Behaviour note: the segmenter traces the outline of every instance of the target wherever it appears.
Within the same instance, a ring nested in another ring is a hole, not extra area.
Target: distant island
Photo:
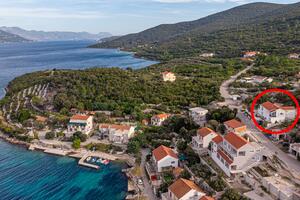
[[[113,35],[107,32],[101,32],[97,34],[94,34],[86,32],[69,32],[49,31],[45,31],[27,30],[17,27],[0,27],[0,30],[2,34],[10,35],[15,37],[15,39],[11,39],[7,36],[2,39],[3,42],[13,42],[34,41],[70,41],[75,40],[73,41],[84,40],[92,40],[99,41],[105,38],[109,38]]]
[[[19,42],[29,42],[30,40],[24,38],[17,35],[13,34],[3,31],[0,30],[0,43],[4,43]]]

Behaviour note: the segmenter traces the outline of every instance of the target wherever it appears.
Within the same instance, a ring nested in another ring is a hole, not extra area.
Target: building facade
[[[169,114],[164,113],[162,114],[158,114],[151,117],[151,125],[156,126],[161,126],[165,120],[169,118],[171,115]]]
[[[69,135],[70,134],[71,134],[79,131],[85,134],[90,134],[93,129],[93,118],[92,116],[84,115],[73,115],[70,119],[67,127]]]
[[[190,108],[189,111],[189,115],[196,124],[200,126],[203,126],[206,121],[206,116],[208,112],[208,110],[200,107],[196,107],[194,108]]]
[[[176,77],[174,73],[170,72],[164,72],[162,73],[163,77],[163,81],[168,82],[166,81],[173,82],[176,80]]]
[[[126,144],[130,141],[128,140],[133,137],[135,132],[135,127],[127,125],[109,124],[100,124],[99,126],[99,130],[101,134],[108,137],[110,142],[121,144]]]
[[[202,149],[203,148],[208,148],[209,145],[213,138],[217,136],[217,134],[212,129],[205,127],[204,128],[198,129],[197,134],[196,136],[192,137],[192,146],[194,150],[198,151]]]
[[[172,169],[178,167],[178,162],[179,160],[177,154],[170,148],[163,145],[160,146],[152,151],[152,160],[154,165],[155,165],[157,173],[158,172],[162,172],[165,170],[169,170],[170,168]]]

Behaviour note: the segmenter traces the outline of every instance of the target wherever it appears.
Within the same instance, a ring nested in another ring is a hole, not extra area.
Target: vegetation
[[[53,132],[47,132],[45,135],[45,139],[46,139],[50,140],[55,138],[56,134]]]
[[[177,112],[179,107],[193,105],[206,105],[212,101],[220,99],[219,90],[219,86],[222,81],[245,67],[246,63],[236,59],[230,59],[226,60],[220,59],[212,59],[208,63],[195,58],[184,60],[175,60],[167,63],[163,63],[139,70],[124,70],[116,68],[97,68],[75,71],[77,70],[57,70],[52,73],[48,71],[29,74],[24,75],[13,80],[9,85],[9,91],[6,96],[10,96],[21,90],[37,84],[41,84],[50,83],[50,87],[55,90],[55,94],[50,104],[54,104],[55,110],[66,116],[71,108],[76,108],[80,110],[105,110],[114,111],[115,115],[121,115],[131,114],[138,120],[143,119],[146,115],[142,113],[143,105],[148,104],[152,104],[159,105],[166,110],[171,109]],[[168,82],[163,82],[161,72],[169,70],[175,73],[177,77],[176,81],[172,83]],[[34,100],[39,104],[43,105],[47,102],[41,102],[37,99]],[[104,121],[107,119],[99,117],[98,121]]]
[[[222,195],[220,199],[223,200],[247,200],[247,198],[242,196],[243,195],[241,195],[236,191],[233,189],[227,189],[223,195]]]
[[[114,40],[95,45],[94,47],[107,48],[122,48],[135,52],[139,55],[145,57],[163,60],[169,60],[174,58],[185,57],[193,55],[195,56],[205,52],[213,52],[222,57],[231,57],[240,56],[243,50],[258,50],[269,53],[273,53],[281,55],[286,55],[292,51],[300,52],[299,40],[300,28],[299,23],[300,3],[287,5],[270,4],[262,3],[255,3],[241,6],[222,12],[195,21],[166,25],[161,25],[136,34],[132,34],[118,38]]]
[[[73,141],[72,146],[74,149],[79,149],[81,145],[81,142],[79,138],[75,138]]]
[[[78,139],[82,142],[85,142],[87,139],[87,135],[79,131],[78,131],[74,133],[73,132],[72,141],[73,141],[77,139]]]

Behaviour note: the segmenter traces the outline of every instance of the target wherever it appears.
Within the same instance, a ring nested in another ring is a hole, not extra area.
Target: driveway
[[[147,196],[149,200],[156,200],[158,199],[154,193],[152,188],[146,175],[145,166],[146,158],[146,154],[147,156],[150,152],[150,149],[142,149],[141,153],[142,153],[141,163],[142,173],[142,177],[144,185],[144,195],[146,195]]]

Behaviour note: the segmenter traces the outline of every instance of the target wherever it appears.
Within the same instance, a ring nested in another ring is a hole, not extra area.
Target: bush
[[[46,139],[50,140],[55,138],[56,134],[53,132],[47,132],[45,135],[45,139]]]
[[[75,149],[79,149],[81,145],[81,142],[79,138],[77,138],[73,140],[72,148],[73,147]]]
[[[85,142],[87,139],[87,135],[82,133],[83,132],[78,132],[80,131],[76,132],[73,134],[72,140],[77,139],[77,138],[80,139],[81,142]]]

